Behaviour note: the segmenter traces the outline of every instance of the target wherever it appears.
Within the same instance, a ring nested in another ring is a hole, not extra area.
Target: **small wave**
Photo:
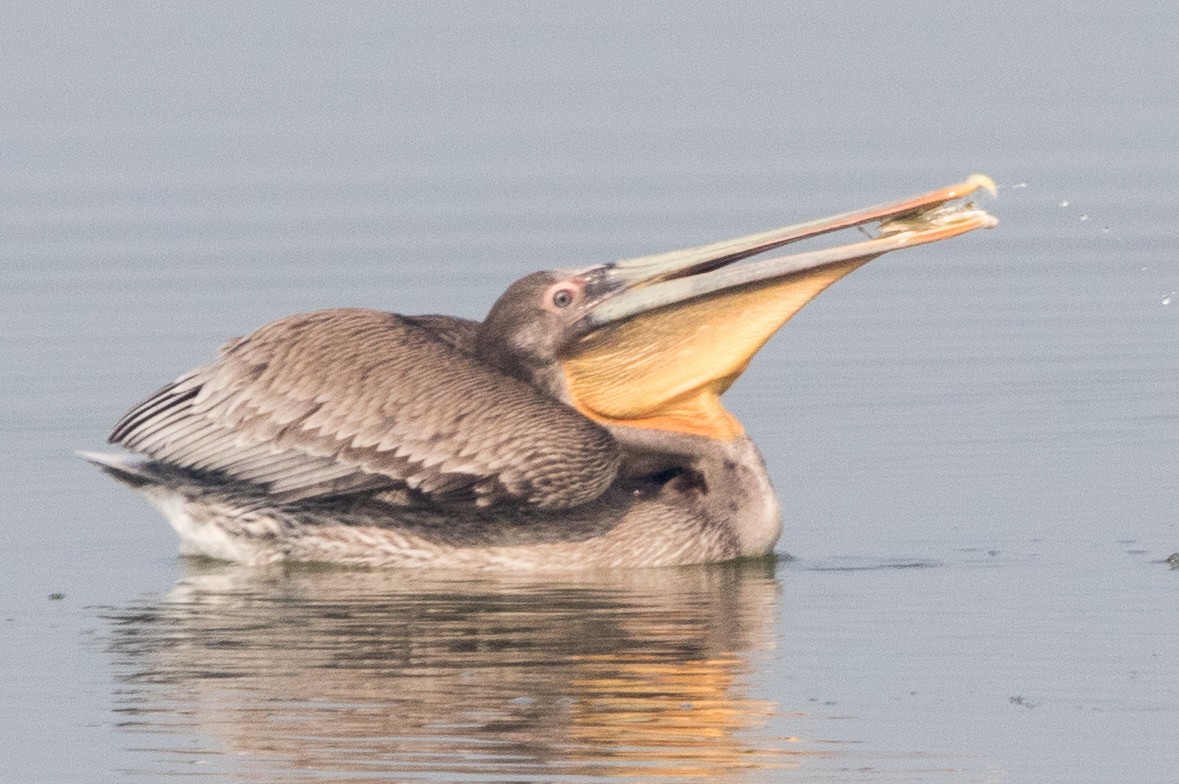
[[[934,568],[944,565],[938,561],[925,559],[903,558],[839,557],[814,561],[792,558],[788,568],[804,571],[825,571],[848,572],[889,570]]]

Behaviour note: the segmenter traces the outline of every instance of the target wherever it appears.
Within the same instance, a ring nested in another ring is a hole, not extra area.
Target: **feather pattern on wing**
[[[114,429],[110,441],[165,463],[261,486],[284,501],[389,488],[407,488],[434,500],[520,503],[547,509],[569,508],[597,498],[615,479],[620,459],[618,446],[605,429],[525,383],[503,374],[471,355],[477,323],[440,316],[409,317],[363,309],[334,309],[287,317],[227,343],[216,361],[187,373],[127,413]]]

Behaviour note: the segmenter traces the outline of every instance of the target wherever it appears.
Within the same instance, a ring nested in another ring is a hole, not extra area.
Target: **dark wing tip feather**
[[[200,392],[200,385],[177,391],[180,386],[189,377],[185,376],[163,387],[127,412],[116,424],[108,438],[108,442],[114,444],[122,444],[144,425],[154,420],[168,410],[184,405]]]

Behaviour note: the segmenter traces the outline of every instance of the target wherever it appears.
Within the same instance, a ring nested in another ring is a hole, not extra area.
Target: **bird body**
[[[825,286],[882,253],[992,225],[995,219],[970,205],[949,209],[946,204],[990,183],[974,179],[909,200],[710,246],[576,270],[534,273],[511,285],[483,322],[342,308],[289,316],[225,344],[215,361],[186,373],[128,412],[110,436],[133,455],[83,455],[147,498],[177,529],[185,552],[252,564],[301,561],[367,566],[520,569],[667,566],[769,554],[782,529],[778,502],[759,451],[719,398],[773,332]],[[881,223],[881,236],[865,242],[748,264],[735,262],[794,240],[868,222]]]

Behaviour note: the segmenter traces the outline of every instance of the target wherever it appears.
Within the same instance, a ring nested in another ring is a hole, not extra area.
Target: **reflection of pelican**
[[[166,755],[161,764],[191,770],[190,761],[202,758],[227,779],[249,778],[250,765],[286,781],[352,773],[405,780],[430,771],[439,779],[526,780],[583,776],[649,780],[702,775],[738,782],[764,768],[795,764],[822,751],[820,744],[784,744],[778,734],[761,730],[778,712],[776,705],[748,691],[746,676],[773,645],[778,587],[768,560],[690,569],[613,571],[600,579],[457,578],[396,571],[351,571],[295,568],[283,573],[196,562],[188,563],[189,574],[168,594],[112,613],[110,652],[121,684],[115,696],[129,732],[141,732]]]
[[[671,565],[769,553],[780,530],[778,505],[758,451],[719,399],[767,339],[802,306],[834,281],[882,253],[994,225],[994,218],[969,204],[947,204],[993,183],[978,174],[967,181],[903,201],[695,249],[570,271],[533,273],[512,285],[481,323],[440,316],[407,317],[365,310],[339,309],[288,317],[228,343],[217,361],[184,375],[126,414],[111,439],[144,457],[88,456],[150,499],[172,521],[190,551],[246,562],[297,560],[377,565],[520,566]],[[880,236],[841,246],[744,264],[735,262],[800,239],[867,224],[880,224]]]

